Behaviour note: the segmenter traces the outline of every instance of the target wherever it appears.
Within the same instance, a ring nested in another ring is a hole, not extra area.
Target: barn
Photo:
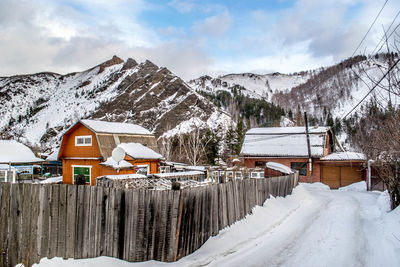
[[[107,175],[128,174],[132,174],[136,173],[145,175],[158,173],[160,160],[163,156],[158,153],[157,143],[154,135],[144,128],[138,125],[126,123],[110,122],[91,120],[81,120],[67,130],[63,136],[62,141],[58,155],[58,159],[63,161],[63,183],[68,184],[76,183],[76,179],[78,175],[84,175],[86,179],[87,184],[95,185],[95,181],[96,177]],[[112,157],[112,152],[117,146],[125,152],[125,156],[122,161],[116,162]]]
[[[251,129],[247,132],[242,146],[241,153],[245,167],[252,168],[258,167],[265,168],[267,162],[274,162],[279,163],[299,171],[300,182],[322,182],[328,185],[332,188],[336,188],[363,180],[363,165],[365,158],[363,154],[346,152],[342,147],[335,136],[330,127],[309,127],[309,147],[307,141],[307,137],[305,127],[266,127],[264,128],[255,128]]]

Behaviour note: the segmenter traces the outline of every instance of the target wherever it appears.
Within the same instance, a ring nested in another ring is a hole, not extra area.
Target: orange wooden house
[[[134,124],[88,120],[81,120],[71,127],[63,136],[61,146],[58,155],[58,159],[63,161],[63,184],[75,184],[77,175],[85,175],[87,184],[95,185],[95,179],[100,176],[106,175],[127,174],[139,173],[147,175],[147,174],[158,173],[160,159],[163,157],[157,151],[157,143],[154,135],[143,127]],[[117,147],[122,148],[126,154],[124,159],[120,162],[116,162],[112,157],[112,150]]]

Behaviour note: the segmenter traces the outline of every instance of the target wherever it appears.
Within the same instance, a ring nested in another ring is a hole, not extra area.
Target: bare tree
[[[181,145],[190,164],[194,165],[198,165],[201,161],[204,156],[205,152],[204,147],[204,143],[202,139],[203,136],[199,127],[197,127],[187,135],[181,135],[179,139],[180,141],[180,145]]]

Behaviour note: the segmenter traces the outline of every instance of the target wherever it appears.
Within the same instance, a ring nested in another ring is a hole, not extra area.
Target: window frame
[[[307,164],[308,166],[307,162],[290,162],[290,168],[295,170],[299,171],[299,175],[302,176],[306,176],[308,175]],[[303,167],[299,168],[300,167],[295,167],[292,165],[301,165],[299,164],[303,164]],[[305,171],[305,174],[302,174],[302,171]]]
[[[88,135],[84,136],[75,136],[75,146],[92,146],[93,140],[92,135]],[[86,138],[90,138],[90,144],[86,143],[85,142]],[[83,139],[83,143],[82,144],[78,144],[78,139]]]
[[[76,180],[74,176],[74,168],[78,167],[79,168],[89,168],[89,183],[85,182],[87,184],[91,184],[92,178],[91,180],[92,174],[92,166],[90,165],[74,165],[70,166],[72,167],[72,180],[73,184],[76,184]]]
[[[137,174],[137,169],[147,167],[147,175],[151,174],[150,173],[150,165],[148,164],[143,164],[141,165],[136,165],[135,171]]]

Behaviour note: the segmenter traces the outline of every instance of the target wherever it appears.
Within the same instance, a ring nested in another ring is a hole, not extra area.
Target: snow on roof
[[[14,140],[0,140],[0,163],[25,163],[42,162],[43,160],[39,158],[37,158],[30,148],[21,143],[18,142]]]
[[[46,161],[58,161],[58,157],[59,151],[60,148],[58,146],[58,148],[51,153],[50,153],[46,159]]]
[[[121,143],[116,147],[120,147],[124,149],[127,155],[128,155],[135,159],[159,159],[163,157],[162,155],[147,147],[139,143]]]
[[[198,171],[188,171],[186,172],[180,172],[166,173],[162,173],[152,174],[156,177],[161,178],[174,177],[185,176],[200,175],[204,174],[204,172]]]
[[[185,166],[184,168],[187,170],[200,171],[204,171],[202,172],[206,171],[206,167],[204,166]]]
[[[0,164],[0,170],[14,170],[15,168],[16,167],[11,166],[8,164]]]
[[[120,161],[119,163],[115,161],[112,157],[110,157],[104,162],[103,162],[99,164],[105,166],[110,167],[116,169],[125,169],[135,167],[132,164],[124,160]]]
[[[307,140],[304,127],[269,127],[267,128],[255,128],[250,130],[246,133],[241,152],[242,155],[253,156],[283,157],[287,156],[302,157],[308,157]],[[309,131],[311,154],[312,157],[322,157],[323,155],[325,140],[325,134],[329,127],[318,127]]]
[[[146,129],[138,125],[129,123],[111,122],[102,121],[90,120],[85,119],[80,121],[83,124],[94,131],[94,132],[103,133],[124,134],[132,134],[151,135],[152,133]]]
[[[63,179],[63,176],[57,176],[59,177],[54,177],[48,178],[45,180],[38,182],[41,184],[46,184],[61,183]]]
[[[147,176],[140,174],[123,174],[119,175],[107,175],[96,178],[96,179],[107,178],[105,179],[117,180],[130,179],[134,179],[147,178]]]
[[[266,165],[266,167],[274,170],[279,171],[286,174],[291,174],[294,172],[287,166],[279,163],[273,162],[267,162]]]
[[[364,161],[367,159],[365,154],[354,152],[337,152],[328,155],[322,158],[321,159],[321,160],[328,161]]]
[[[253,128],[248,131],[247,131],[246,135],[266,135],[287,134],[305,134],[305,127],[303,126],[301,127],[271,127],[257,128]],[[313,127],[309,127],[309,133],[311,134],[326,133],[329,129],[330,131],[330,127],[327,127],[315,126]]]

